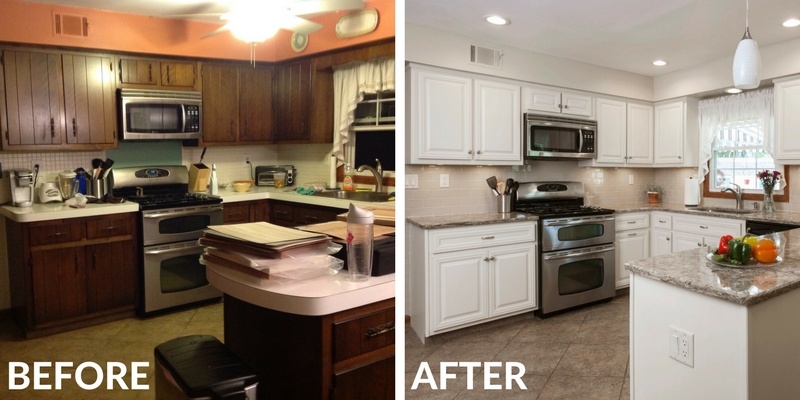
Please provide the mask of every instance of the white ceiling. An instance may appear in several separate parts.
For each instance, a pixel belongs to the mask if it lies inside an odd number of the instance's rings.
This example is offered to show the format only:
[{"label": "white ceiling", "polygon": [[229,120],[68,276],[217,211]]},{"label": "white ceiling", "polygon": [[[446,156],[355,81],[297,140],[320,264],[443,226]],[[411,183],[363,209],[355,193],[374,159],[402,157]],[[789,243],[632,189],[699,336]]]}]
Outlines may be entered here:
[{"label": "white ceiling", "polygon": [[[405,0],[405,22],[430,27],[485,41],[650,76],[654,76],[698,65],[732,55],[744,32],[745,22],[745,0],[445,0]],[[762,46],[800,38],[800,27],[786,28],[780,24],[789,17],[800,18],[800,0],[750,0],[750,31],[753,38]],[[499,27],[483,22],[482,17],[488,14],[501,14],[511,19],[511,25]],[[665,59],[670,65],[659,68],[652,65],[652,60]]]}]

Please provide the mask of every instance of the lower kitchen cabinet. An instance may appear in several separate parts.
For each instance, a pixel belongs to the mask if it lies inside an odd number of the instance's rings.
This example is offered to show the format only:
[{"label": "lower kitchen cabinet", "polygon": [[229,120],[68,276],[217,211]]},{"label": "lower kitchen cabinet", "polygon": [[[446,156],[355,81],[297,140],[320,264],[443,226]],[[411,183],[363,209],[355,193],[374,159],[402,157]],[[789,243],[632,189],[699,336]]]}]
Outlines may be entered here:
[{"label": "lower kitchen cabinet", "polygon": [[7,220],[6,226],[11,290],[12,315],[27,337],[40,336],[126,317],[133,316],[136,300],[138,253],[135,214],[117,214],[104,216],[26,223],[19,223]]},{"label": "lower kitchen cabinet", "polygon": [[538,305],[538,278],[535,222],[520,222],[468,227],[461,227],[425,230],[409,224],[409,282],[412,294],[411,319],[414,329],[423,341],[425,337],[536,309]]},{"label": "lower kitchen cabinet", "polygon": [[267,221],[269,221],[269,206],[267,200],[255,200],[253,201],[248,201],[228,203],[223,203],[223,220],[224,224],[231,224]]},{"label": "lower kitchen cabinet", "polygon": [[269,200],[269,222],[277,225],[290,227],[334,221],[338,215],[347,211],[346,209],[342,209],[330,207],[288,202],[276,200]]},{"label": "lower kitchen cabinet", "polygon": [[253,369],[259,378],[258,399],[394,399],[395,357],[394,298],[327,315],[317,316],[296,315],[260,307],[226,294],[224,300],[225,345]]},{"label": "lower kitchen cabinet", "polygon": [[628,287],[630,283],[630,275],[623,265],[627,262],[649,257],[650,231],[649,227],[650,217],[649,213],[623,213],[617,215],[615,223],[616,227],[615,245],[616,253],[616,288]]}]

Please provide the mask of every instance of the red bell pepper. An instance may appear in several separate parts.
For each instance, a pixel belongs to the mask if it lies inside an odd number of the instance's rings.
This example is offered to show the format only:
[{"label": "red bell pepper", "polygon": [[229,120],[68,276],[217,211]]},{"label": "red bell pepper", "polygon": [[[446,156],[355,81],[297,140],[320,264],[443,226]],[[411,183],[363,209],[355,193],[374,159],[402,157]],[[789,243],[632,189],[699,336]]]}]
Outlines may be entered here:
[{"label": "red bell pepper", "polygon": [[720,240],[719,245],[717,250],[717,254],[724,255],[728,254],[729,246],[729,242],[733,240],[733,236],[731,235],[725,235],[720,238]]}]

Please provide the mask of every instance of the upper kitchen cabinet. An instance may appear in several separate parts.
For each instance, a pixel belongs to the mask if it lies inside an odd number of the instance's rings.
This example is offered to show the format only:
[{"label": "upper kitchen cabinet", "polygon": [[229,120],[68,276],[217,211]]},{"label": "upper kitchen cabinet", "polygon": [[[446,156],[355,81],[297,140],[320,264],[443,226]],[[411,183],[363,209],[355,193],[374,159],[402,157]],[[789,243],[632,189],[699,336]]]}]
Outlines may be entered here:
[{"label": "upper kitchen cabinet", "polygon": [[407,90],[409,126],[410,132],[407,136],[407,160],[413,164],[516,165],[522,165],[520,86],[509,81],[488,79],[481,76],[413,65],[408,69]]},{"label": "upper kitchen cabinet", "polygon": [[108,148],[116,146],[116,134],[114,88],[114,67],[109,56],[33,51],[4,50],[0,60],[3,66],[0,79],[5,84],[0,86],[0,105],[3,149],[32,151],[51,150],[91,150]]},{"label": "upper kitchen cabinet", "polygon": [[680,100],[661,103],[655,105],[654,154],[654,167],[680,167],[684,166],[691,167],[697,166],[699,139],[698,100],[690,98],[685,98]]},{"label": "upper kitchen cabinet", "polygon": [[215,64],[203,64],[202,69],[203,129],[202,144],[207,145],[228,145],[262,143],[269,143],[272,139],[274,121],[273,116],[273,91],[274,67],[270,66],[242,67],[233,65]]},{"label": "upper kitchen cabinet", "polygon": [[775,132],[775,138],[773,155],[776,161],[782,164],[800,164],[800,142],[797,138],[800,125],[800,115],[797,111],[800,107],[800,76],[795,76],[787,79],[775,81],[774,92],[775,100],[774,104]]},{"label": "upper kitchen cabinet", "polygon": [[582,161],[581,165],[602,167],[607,166],[650,166],[653,162],[653,107],[645,104],[631,103],[603,98],[599,98],[595,100],[597,119],[597,158],[590,161]]},{"label": "upper kitchen cabinet", "polygon": [[542,87],[526,86],[522,88],[522,108],[528,112],[544,112],[587,117],[593,116],[592,97],[583,94]]},{"label": "upper kitchen cabinet", "polygon": [[312,90],[312,60],[302,60],[279,64],[276,69],[276,94],[277,100],[276,104],[278,120],[276,136],[279,141],[286,142],[308,142],[311,136],[310,132],[309,115],[315,113],[311,107]]},{"label": "upper kitchen cabinet", "polygon": [[175,90],[196,90],[198,82],[197,75],[197,62],[165,60],[158,60],[130,57],[122,57],[118,59],[119,83],[121,87]]}]

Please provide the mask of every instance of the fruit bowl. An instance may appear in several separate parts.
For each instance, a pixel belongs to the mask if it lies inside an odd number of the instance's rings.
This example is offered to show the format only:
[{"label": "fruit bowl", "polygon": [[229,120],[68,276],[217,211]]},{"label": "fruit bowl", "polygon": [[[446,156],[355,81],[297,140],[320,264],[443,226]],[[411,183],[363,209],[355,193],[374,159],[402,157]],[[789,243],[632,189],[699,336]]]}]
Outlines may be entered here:
[{"label": "fruit bowl", "polygon": [[780,233],[773,233],[759,236],[750,236],[749,241],[751,245],[751,257],[746,261],[732,260],[730,257],[717,254],[717,248],[710,249],[712,250],[706,257],[708,261],[715,265],[732,268],[749,268],[768,267],[776,265],[783,261],[783,253],[786,246],[786,236]]}]

